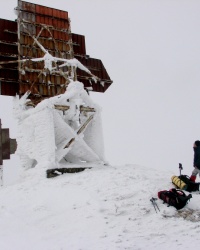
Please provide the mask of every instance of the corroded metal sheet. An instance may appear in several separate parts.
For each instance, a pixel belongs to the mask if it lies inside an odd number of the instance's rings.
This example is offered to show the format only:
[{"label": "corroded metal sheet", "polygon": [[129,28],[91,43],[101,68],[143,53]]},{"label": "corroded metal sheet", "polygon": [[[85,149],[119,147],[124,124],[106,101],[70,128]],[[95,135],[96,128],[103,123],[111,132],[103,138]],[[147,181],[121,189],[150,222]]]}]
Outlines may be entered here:
[{"label": "corroded metal sheet", "polygon": [[92,58],[84,57],[78,57],[79,61],[84,65],[95,75],[100,79],[96,82],[95,82],[92,80],[90,78],[87,73],[77,70],[77,77],[79,81],[83,82],[85,86],[93,91],[100,92],[105,92],[112,83],[112,82],[101,60]]},{"label": "corroded metal sheet", "polygon": [[[53,56],[66,59],[76,58],[92,72],[98,78],[96,83],[92,80],[92,76],[80,70],[77,70],[75,77],[84,84],[85,88],[92,90],[90,91],[105,92],[112,82],[101,60],[90,58],[86,53],[85,37],[82,35],[71,33],[70,25],[70,21],[68,16],[68,12],[30,3],[24,1],[18,0],[18,22],[0,19],[0,60],[4,64],[0,63],[0,94],[7,95],[14,95],[18,94],[22,95],[29,89],[32,94],[32,98],[39,98],[48,97],[63,93],[65,91],[69,77],[72,71],[66,67],[62,68],[63,73],[58,72],[53,74],[44,70],[44,61],[36,62],[29,60],[25,62],[20,62],[20,60],[25,59],[42,58],[45,54],[43,49],[34,41],[35,37],[47,52]],[[4,63],[7,61],[11,61],[12,65]]]},{"label": "corroded metal sheet", "polygon": [[85,36],[77,34],[72,33],[73,48],[75,56],[76,55],[86,55],[85,37]]},{"label": "corroded metal sheet", "polygon": [[11,159],[10,158],[10,154],[14,154],[16,150],[17,146],[16,139],[10,139],[9,134],[9,129],[7,128],[2,128],[1,122],[1,118],[0,120],[0,165],[3,165],[3,160]]},{"label": "corroded metal sheet", "polygon": [[17,95],[15,94],[18,93],[19,88],[19,84],[20,83],[11,81],[8,79],[0,79],[0,94],[2,95],[13,96]]},{"label": "corroded metal sheet", "polygon": [[3,95],[16,95],[16,92],[17,94],[19,90],[18,79],[18,65],[17,61],[18,57],[17,38],[17,23],[8,20],[0,19],[0,61],[16,61],[16,63],[0,65],[0,94]]},{"label": "corroded metal sheet", "polygon": [[18,6],[19,8],[28,12],[35,12],[35,4],[30,3],[23,1],[18,1]]},{"label": "corroded metal sheet", "polygon": [[17,23],[9,20],[1,19],[0,20],[0,39],[1,41],[14,42],[16,43],[17,41]]},{"label": "corroded metal sheet", "polygon": [[5,159],[10,159],[10,142],[9,133],[9,129],[2,129],[1,132],[1,138],[2,150],[3,148],[2,153],[2,158]]},{"label": "corroded metal sheet", "polygon": [[[42,58],[45,54],[45,49],[50,54],[55,57],[67,59],[73,58],[73,52],[70,27],[70,23],[68,17],[68,13],[64,11],[58,10],[43,6],[29,3],[19,0],[18,3],[18,37],[20,41],[18,46],[19,60],[24,59]],[[48,70],[44,71],[44,61],[38,62],[28,61],[26,62],[19,63],[19,92],[22,96],[27,90],[31,90],[31,94],[40,98],[45,97],[49,97],[63,93],[68,82],[68,79],[58,71],[53,73]],[[55,63],[52,67],[58,67]],[[40,49],[42,45],[44,49]]]}]

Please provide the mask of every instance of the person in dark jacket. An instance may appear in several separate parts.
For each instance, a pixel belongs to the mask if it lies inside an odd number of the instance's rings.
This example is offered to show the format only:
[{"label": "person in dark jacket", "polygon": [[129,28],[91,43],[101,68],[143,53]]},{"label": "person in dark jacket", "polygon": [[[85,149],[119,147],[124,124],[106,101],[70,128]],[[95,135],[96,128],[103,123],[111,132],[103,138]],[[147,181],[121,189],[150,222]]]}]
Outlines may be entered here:
[{"label": "person in dark jacket", "polygon": [[194,152],[194,159],[193,163],[194,169],[192,172],[192,174],[190,178],[190,180],[194,181],[194,183],[198,174],[199,174],[200,177],[200,141],[198,140],[196,141],[195,141],[193,146]]}]

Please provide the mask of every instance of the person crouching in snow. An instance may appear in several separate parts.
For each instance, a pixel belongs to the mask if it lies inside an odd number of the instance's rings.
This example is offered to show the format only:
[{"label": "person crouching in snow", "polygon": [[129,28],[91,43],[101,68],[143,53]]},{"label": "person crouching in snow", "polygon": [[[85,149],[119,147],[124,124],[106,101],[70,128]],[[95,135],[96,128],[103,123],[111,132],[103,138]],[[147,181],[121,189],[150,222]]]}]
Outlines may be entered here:
[{"label": "person crouching in snow", "polygon": [[193,161],[194,171],[193,169],[192,174],[190,178],[191,181],[195,182],[197,174],[199,174],[200,177],[200,141],[198,140],[196,141],[195,141],[193,146],[194,152],[194,163]]}]

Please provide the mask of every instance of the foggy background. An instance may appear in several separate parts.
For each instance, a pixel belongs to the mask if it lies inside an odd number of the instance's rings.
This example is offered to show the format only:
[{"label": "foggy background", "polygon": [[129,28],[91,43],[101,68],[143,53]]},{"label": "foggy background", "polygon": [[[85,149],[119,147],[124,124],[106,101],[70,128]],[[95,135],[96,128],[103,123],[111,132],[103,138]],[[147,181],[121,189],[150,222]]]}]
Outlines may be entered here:
[{"label": "foggy background", "polygon": [[[107,160],[113,165],[130,164],[136,164],[159,169],[168,169],[173,170],[175,174],[179,174],[178,165],[180,161],[183,165],[184,173],[190,175],[192,170],[193,154],[193,142],[200,138],[200,119],[199,115],[200,95],[200,34],[199,30],[200,24],[200,1],[196,0],[95,0],[33,0],[29,2],[68,11],[71,21],[71,28],[73,33],[85,35],[87,54],[92,57],[101,59],[114,84],[104,93],[91,93],[92,98],[102,107],[105,146]],[[11,102],[12,98],[0,96],[0,117],[4,128],[9,127],[11,130],[10,135],[14,138],[16,131],[15,124],[11,116]],[[17,5],[17,0],[7,0],[0,8],[0,18],[11,20],[17,19],[13,10]],[[4,161],[5,165],[9,165],[8,161]]]}]

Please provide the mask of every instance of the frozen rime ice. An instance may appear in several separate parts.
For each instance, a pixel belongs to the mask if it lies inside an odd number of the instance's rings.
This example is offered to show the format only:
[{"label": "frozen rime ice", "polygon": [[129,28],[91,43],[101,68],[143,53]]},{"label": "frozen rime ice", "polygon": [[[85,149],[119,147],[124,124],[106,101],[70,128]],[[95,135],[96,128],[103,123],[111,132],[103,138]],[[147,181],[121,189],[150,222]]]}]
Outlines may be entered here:
[{"label": "frozen rime ice", "polygon": [[[30,93],[29,92],[19,99],[18,95],[14,100],[14,115],[18,122],[18,128],[17,145],[18,143],[17,153],[20,157],[22,166],[27,169],[36,166],[40,166],[48,169],[60,167],[63,160],[66,168],[68,164],[75,163],[75,164],[90,163],[102,163],[105,161],[101,118],[101,110],[99,106],[94,103],[83,87],[83,84],[77,81],[75,82],[71,81],[65,93],[42,101],[34,108],[26,106],[27,99]],[[79,135],[77,135],[77,131],[80,127],[87,120],[90,115],[90,113],[86,115],[80,112],[80,105],[92,107],[96,110],[94,117],[83,132]],[[65,105],[71,108],[65,112],[56,110],[54,105]],[[75,142],[65,149],[65,147],[72,138],[75,138]]]},{"label": "frozen rime ice", "polygon": [[[82,64],[76,59],[75,58],[71,59],[66,59],[62,58],[54,57],[47,51],[45,49],[45,53],[44,57],[38,58],[33,58],[29,60],[36,62],[44,61],[44,68],[49,70],[51,72],[53,69],[52,63],[55,62],[63,62],[63,64],[59,65],[59,68],[66,67],[64,66],[69,66],[73,67],[78,68],[86,72],[91,75],[93,74]],[[23,62],[27,61],[27,59],[24,59]]]}]

